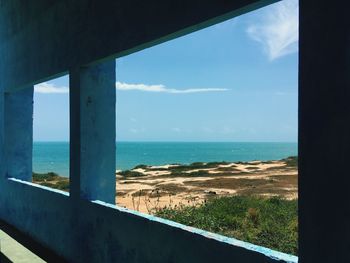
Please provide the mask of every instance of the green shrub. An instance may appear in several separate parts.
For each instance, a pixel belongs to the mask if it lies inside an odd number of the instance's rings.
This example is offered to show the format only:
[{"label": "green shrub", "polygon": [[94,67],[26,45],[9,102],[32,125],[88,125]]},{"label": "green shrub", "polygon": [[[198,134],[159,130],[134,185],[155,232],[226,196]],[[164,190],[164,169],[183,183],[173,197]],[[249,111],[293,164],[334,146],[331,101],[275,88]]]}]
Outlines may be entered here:
[{"label": "green shrub", "polygon": [[53,172],[49,172],[44,174],[37,173],[33,173],[33,182],[38,184],[44,186],[52,188],[57,189],[64,191],[69,191],[69,185],[70,183],[68,178],[60,176],[57,174]]},{"label": "green shrub", "polygon": [[147,165],[141,164],[136,166],[132,169],[146,169],[150,167]]},{"label": "green shrub", "polygon": [[134,171],[129,170],[126,170],[118,172],[119,175],[126,177],[138,177],[147,176],[143,173],[142,173]]},{"label": "green shrub", "polygon": [[298,251],[298,233],[297,200],[287,200],[275,197],[267,199],[249,196],[234,196],[232,197],[224,197],[214,198],[199,206],[180,206],[173,208],[165,208],[156,210],[156,215],[168,219],[187,225],[235,238],[288,253],[297,255]]},{"label": "green shrub", "polygon": [[70,184],[68,180],[61,180],[63,181],[58,181],[53,188],[58,189],[64,191],[69,191],[69,186]]},{"label": "green shrub", "polygon": [[288,157],[284,159],[281,160],[284,161],[288,167],[297,167],[298,165],[298,157],[296,156],[292,156]]},{"label": "green shrub", "polygon": [[187,176],[194,177],[205,177],[210,175],[210,173],[208,171],[204,170],[201,170],[193,172],[187,173],[186,172]]},{"label": "green shrub", "polygon": [[202,170],[191,172],[187,172],[179,170],[172,170],[170,176],[179,177],[203,177],[211,175],[208,171],[204,170]]},{"label": "green shrub", "polygon": [[221,162],[207,162],[209,163],[201,162],[196,162],[186,165],[187,164],[172,166],[167,169],[170,171],[186,171],[200,169],[216,168],[217,167],[220,165],[229,163],[223,161]]},{"label": "green shrub", "polygon": [[187,173],[184,172],[180,170],[171,170],[171,171],[170,175],[175,177],[176,176],[187,176]]},{"label": "green shrub", "polygon": [[59,175],[53,172],[43,173],[44,174],[40,173],[37,173],[33,172],[33,181],[50,181],[57,180],[58,177],[59,179]]},{"label": "green shrub", "polygon": [[152,170],[155,171],[168,171],[168,168],[160,167],[162,168],[156,167],[148,167],[148,169],[152,171]]}]

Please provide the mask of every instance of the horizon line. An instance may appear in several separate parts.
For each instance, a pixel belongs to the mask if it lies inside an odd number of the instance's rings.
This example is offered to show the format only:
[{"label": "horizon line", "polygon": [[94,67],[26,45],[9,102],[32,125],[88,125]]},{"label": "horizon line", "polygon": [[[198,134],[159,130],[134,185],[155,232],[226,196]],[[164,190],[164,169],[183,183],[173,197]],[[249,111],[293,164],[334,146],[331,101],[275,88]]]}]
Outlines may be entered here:
[{"label": "horizon line", "polygon": [[[178,140],[132,140],[119,140],[115,143],[122,142],[141,143],[298,143],[298,141],[216,141],[210,140],[206,141],[202,140],[199,141],[191,140],[180,141]],[[36,140],[32,143],[39,142],[63,142],[68,143],[71,141],[67,140]]]}]

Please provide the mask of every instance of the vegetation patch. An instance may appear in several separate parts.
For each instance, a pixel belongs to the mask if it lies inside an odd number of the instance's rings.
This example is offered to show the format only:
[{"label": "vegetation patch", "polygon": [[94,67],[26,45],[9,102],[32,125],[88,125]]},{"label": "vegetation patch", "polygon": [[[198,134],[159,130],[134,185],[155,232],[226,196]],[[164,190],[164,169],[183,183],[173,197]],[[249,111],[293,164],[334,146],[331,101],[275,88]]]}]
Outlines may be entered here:
[{"label": "vegetation patch", "polygon": [[297,255],[298,253],[298,229],[297,200],[286,200],[278,197],[270,198],[261,198],[250,196],[233,196],[227,197],[214,198],[198,206],[181,206],[161,208],[156,211],[157,216],[187,225],[228,236],[287,253]]},{"label": "vegetation patch", "polygon": [[[278,174],[269,176],[270,179],[272,179],[276,182],[278,182],[276,185],[276,187],[282,186],[287,187],[297,186],[298,184],[298,177],[299,176],[295,175]],[[278,184],[279,183],[281,184]]]},{"label": "vegetation patch", "polygon": [[179,177],[184,177],[189,175],[185,172],[180,170],[171,170],[170,176]]},{"label": "vegetation patch", "polygon": [[60,176],[57,174],[52,172],[46,173],[40,174],[42,173],[34,173],[33,171],[33,177],[32,182],[44,186],[64,191],[69,191],[69,185],[70,183],[68,178]]},{"label": "vegetation patch", "polygon": [[233,167],[231,166],[229,167],[218,167],[215,171],[230,172],[241,172],[241,170]]},{"label": "vegetation patch", "polygon": [[262,164],[273,164],[276,162],[274,161],[262,161]]},{"label": "vegetation patch", "polygon": [[298,157],[296,156],[292,156],[288,157],[284,159],[280,160],[283,161],[286,163],[287,167],[297,167],[298,165]]},{"label": "vegetation patch", "polygon": [[123,176],[124,177],[139,177],[146,176],[146,174],[135,171],[129,170],[123,170],[125,171],[121,171],[116,174]]},{"label": "vegetation patch", "polygon": [[146,190],[142,189],[138,191],[131,194],[133,197],[145,196],[149,195],[150,190]]},{"label": "vegetation patch", "polygon": [[55,185],[54,188],[65,191],[69,191],[69,181],[67,180],[62,180],[58,181]]},{"label": "vegetation patch", "polygon": [[170,193],[180,193],[188,190],[187,189],[187,188],[183,186],[177,184],[171,183],[167,184],[165,184],[157,185],[157,189],[156,187],[155,191],[162,191]]},{"label": "vegetation patch", "polygon": [[148,169],[149,167],[150,166],[143,164],[141,164],[136,166],[132,169]]},{"label": "vegetation patch", "polygon": [[33,182],[39,182],[50,181],[57,180],[60,176],[57,174],[53,172],[43,173],[37,173],[33,172]]},{"label": "vegetation patch", "polygon": [[148,170],[153,171],[168,171],[168,168],[160,167],[161,168],[155,167],[148,167]]},{"label": "vegetation patch", "polygon": [[[245,175],[250,173],[248,172],[244,172],[240,170],[235,170],[237,169],[233,170],[223,171],[213,170],[215,171],[219,171],[217,172],[210,173],[209,171],[205,170],[200,170],[192,172],[188,172],[179,170],[175,170],[171,171],[170,176],[179,177],[223,177],[230,176]],[[167,177],[170,175],[165,175],[162,177]]]},{"label": "vegetation patch", "polygon": [[122,197],[127,195],[129,193],[126,191],[116,191],[116,194],[115,195],[119,197]]},{"label": "vegetation patch", "polygon": [[253,162],[248,162],[245,164],[252,165],[258,165],[262,163],[259,161],[255,161]]},{"label": "vegetation patch", "polygon": [[188,176],[193,177],[204,177],[212,175],[207,171],[203,170],[198,170],[200,171],[196,171],[188,173],[187,174]]},{"label": "vegetation patch", "polygon": [[275,170],[279,170],[283,169],[283,170],[287,167],[283,166],[274,166],[266,168],[267,171]]},{"label": "vegetation patch", "polygon": [[168,170],[172,171],[176,170],[181,171],[185,171],[199,169],[204,169],[215,168],[219,166],[220,165],[225,165],[230,163],[226,162],[222,161],[223,162],[207,162],[209,163],[201,162],[196,162],[186,165],[178,165],[169,167]]},{"label": "vegetation patch", "polygon": [[215,179],[211,179],[200,181],[188,181],[184,183],[186,184],[198,187],[227,189],[231,189],[248,188],[252,187],[253,188],[259,187],[263,185],[271,184],[268,180],[262,179],[257,179],[235,178],[217,178]]},{"label": "vegetation patch", "polygon": [[194,171],[192,172],[188,172],[177,170],[172,170],[170,176],[179,177],[200,177],[215,176],[215,174],[212,174],[205,170]]}]

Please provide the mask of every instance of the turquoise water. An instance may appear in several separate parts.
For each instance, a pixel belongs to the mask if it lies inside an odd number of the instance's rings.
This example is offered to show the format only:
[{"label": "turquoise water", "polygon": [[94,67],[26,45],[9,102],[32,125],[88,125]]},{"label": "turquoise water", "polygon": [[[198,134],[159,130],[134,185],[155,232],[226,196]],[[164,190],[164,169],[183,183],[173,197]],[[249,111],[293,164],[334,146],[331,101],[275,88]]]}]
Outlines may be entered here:
[{"label": "turquoise water", "polygon": [[[240,161],[263,160],[275,160],[284,158],[290,156],[297,155],[297,143],[260,143],[246,142],[244,143],[232,142],[139,142],[117,142],[117,150],[116,159],[117,165],[116,169],[129,169],[139,164],[158,165],[177,163],[208,162],[211,161]],[[33,170],[40,173],[52,171],[64,176],[69,176],[69,142],[35,142],[33,149]]]}]

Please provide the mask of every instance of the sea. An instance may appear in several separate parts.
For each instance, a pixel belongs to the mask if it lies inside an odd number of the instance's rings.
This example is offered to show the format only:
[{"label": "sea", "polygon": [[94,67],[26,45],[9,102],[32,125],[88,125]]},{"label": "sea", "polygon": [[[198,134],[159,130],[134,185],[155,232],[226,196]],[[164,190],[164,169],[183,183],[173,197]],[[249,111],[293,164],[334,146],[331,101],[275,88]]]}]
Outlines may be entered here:
[{"label": "sea", "polygon": [[[246,161],[261,160],[265,161],[270,160],[277,160],[291,156],[297,156],[297,143],[289,142],[116,142],[116,170],[123,170],[131,169],[137,165],[142,164],[150,165],[181,164],[187,164],[195,162],[202,162],[225,161],[229,162]],[[34,142],[33,147],[33,171],[39,173],[54,172],[62,176],[69,177],[69,142]]]}]

